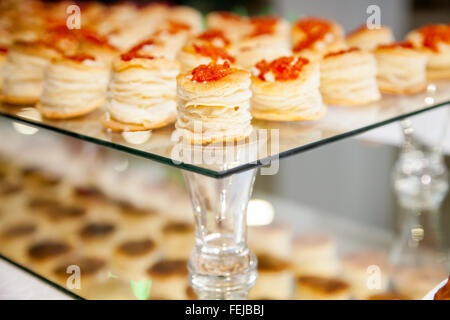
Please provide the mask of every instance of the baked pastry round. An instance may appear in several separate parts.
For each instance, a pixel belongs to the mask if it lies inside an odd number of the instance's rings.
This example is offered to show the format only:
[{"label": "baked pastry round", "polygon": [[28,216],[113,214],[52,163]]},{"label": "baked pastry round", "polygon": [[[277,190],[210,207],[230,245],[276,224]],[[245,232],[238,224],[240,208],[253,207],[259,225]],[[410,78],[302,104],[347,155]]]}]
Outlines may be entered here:
[{"label": "baked pastry round", "polygon": [[210,29],[189,39],[186,45],[195,43],[201,45],[209,44],[214,46],[217,47],[223,48],[228,50],[230,48],[231,44],[231,40],[227,37],[226,36],[223,30],[217,29]]},{"label": "baked pastry round", "polygon": [[251,30],[251,26],[248,21],[248,18],[229,12],[224,11],[210,12],[206,17],[206,24],[208,29],[222,30],[227,38],[234,42],[239,40],[243,35],[247,33]]},{"label": "baked pastry round", "polygon": [[79,54],[72,56],[66,56],[57,59],[53,59],[45,72],[43,87],[40,99],[36,106],[41,113],[46,117],[52,119],[67,119],[82,116],[98,108],[104,104],[105,100],[106,91],[109,79],[109,68],[102,61],[97,61],[95,57],[84,54]]},{"label": "baked pastry round", "polygon": [[407,35],[406,39],[414,44],[415,47],[425,49],[428,56],[427,71],[427,75],[429,79],[450,79],[450,24],[430,24],[413,31]]},{"label": "baked pastry round", "polygon": [[160,238],[161,230],[164,220],[161,214],[159,214],[156,210],[139,208],[127,202],[122,202],[119,204],[120,212],[120,221],[119,223],[121,227],[125,232],[129,232],[136,236],[144,236],[150,234],[154,235],[153,238]]},{"label": "baked pastry round", "polygon": [[46,233],[59,236],[62,239],[71,239],[75,236],[75,232],[82,226],[83,220],[87,213],[87,210],[79,206],[68,204],[60,204],[56,205],[51,205],[46,208],[41,210],[39,215],[40,219],[40,225],[44,233]]},{"label": "baked pastry round", "polygon": [[312,17],[308,17],[295,22],[292,28],[291,39],[294,54],[296,55],[305,57],[312,61],[320,60],[324,55],[330,52],[348,48],[344,37],[344,32],[342,26],[333,21]]},{"label": "baked pastry round", "polygon": [[73,251],[72,245],[67,242],[59,240],[49,239],[41,239],[30,244],[27,251],[27,260],[32,269],[37,272],[44,275],[50,274],[56,264],[63,259],[68,257]]},{"label": "baked pastry round", "polygon": [[81,29],[78,37],[80,45],[79,46],[79,52],[94,56],[97,60],[102,62],[109,67],[110,67],[114,58],[119,55],[119,50],[109,42],[108,38],[104,37],[93,31],[88,29]]},{"label": "baked pastry round", "polygon": [[197,10],[191,7],[185,6],[174,6],[169,10],[167,19],[186,24],[190,26],[193,33],[197,33],[201,31],[203,27],[202,26],[203,22],[202,21],[202,14]]},{"label": "baked pastry round", "polygon": [[114,270],[126,279],[138,281],[147,278],[146,269],[158,261],[160,254],[156,242],[146,236],[145,238],[133,239],[125,240],[119,244],[114,252],[111,263]]},{"label": "baked pastry round", "polygon": [[304,57],[282,57],[274,60],[269,63],[264,60],[256,64],[252,71],[253,74],[251,87],[252,91],[251,106],[251,110],[252,116],[258,119],[281,121],[291,121],[316,120],[324,116],[326,112],[326,108],[322,102],[322,98],[319,90],[320,82],[320,68],[318,63],[311,62]]},{"label": "baked pastry round", "polygon": [[251,93],[250,86],[250,72],[230,67],[229,62],[222,64],[201,65],[188,74],[183,74],[177,77],[178,111],[178,119],[176,123],[176,128],[181,131],[183,137],[193,143],[205,143],[242,140],[249,136],[252,130],[251,121],[251,115],[249,111]]},{"label": "baked pastry round", "polygon": [[419,49],[415,49],[411,43],[405,42],[378,46],[373,52],[377,61],[378,75],[377,73],[378,87],[382,92],[400,94],[414,94],[425,90],[427,85],[427,57],[426,53]]},{"label": "baked pastry round", "polygon": [[1,221],[5,226],[1,228],[0,235],[0,252],[4,255],[20,263],[26,263],[26,256],[27,248],[29,244],[38,232],[38,224],[34,221],[29,221],[32,219],[26,219],[22,218],[11,221]]},{"label": "baked pastry round", "polygon": [[190,25],[185,23],[180,22],[171,20],[166,20],[154,33],[152,36],[155,39],[162,42],[167,48],[167,50],[171,51],[176,55],[181,49],[189,38],[195,33]]},{"label": "baked pastry round", "polygon": [[170,221],[164,225],[162,229],[163,241],[162,243],[164,252],[163,254],[165,259],[188,259],[193,249],[195,244],[194,227],[192,224],[181,222]]},{"label": "baked pastry round", "polygon": [[301,276],[297,278],[297,285],[295,298],[301,300],[346,300],[350,299],[350,287],[348,283],[340,279],[336,278],[331,278],[315,276]]},{"label": "baked pastry round", "polygon": [[147,269],[147,276],[152,279],[151,299],[163,299],[174,300],[181,299],[179,300],[187,299],[188,277],[187,260],[177,260],[165,259],[159,261]]},{"label": "baked pastry round", "polygon": [[369,29],[365,24],[350,33],[347,37],[346,40],[349,47],[357,47],[363,50],[371,51],[378,47],[378,46],[388,44],[394,42],[394,36],[391,29],[387,26],[380,26],[379,28]]},{"label": "baked pastry round", "polygon": [[413,300],[419,300],[424,298],[427,294],[429,292],[445,279],[448,275],[448,271],[444,266],[431,263],[427,264],[424,264],[420,266],[402,267],[394,267],[392,271],[392,284],[395,291]]},{"label": "baked pastry round", "polygon": [[198,44],[194,43],[190,45],[185,45],[179,53],[177,59],[180,63],[181,72],[184,73],[192,71],[193,69],[202,64],[217,63],[222,64],[226,61],[233,63],[235,62],[235,58],[228,53],[224,48],[215,46],[210,44]]},{"label": "baked pastry round", "polygon": [[108,100],[106,105],[107,111],[102,123],[108,128],[114,131],[144,131],[159,128],[172,123],[176,120],[176,77],[180,71],[178,62],[162,58],[157,58],[139,53],[139,46],[115,59],[113,65],[113,75],[110,83]]},{"label": "baked pastry round", "polygon": [[[386,253],[378,251],[358,251],[356,252],[348,253],[341,257],[341,264],[342,268],[341,273],[343,277],[350,285],[352,298],[357,299],[366,299],[371,296],[386,291],[389,284],[390,277]],[[376,280],[376,284],[372,282]],[[368,285],[370,283],[373,285]]]},{"label": "baked pastry round", "polygon": [[253,226],[248,228],[248,242],[250,250],[257,256],[267,256],[285,261],[290,261],[292,254],[292,231],[289,225],[275,223],[273,224],[262,226]]},{"label": "baked pastry round", "polygon": [[371,53],[355,48],[334,52],[325,55],[321,63],[321,81],[320,90],[326,104],[349,106],[365,104],[379,100],[381,97],[376,80],[377,70],[375,57]]},{"label": "baked pastry round", "polygon": [[337,245],[335,240],[325,234],[317,233],[307,233],[301,235],[294,239],[293,248],[293,263],[294,271],[297,276],[310,276],[333,277],[337,275],[339,271],[339,263],[337,251]]},{"label": "baked pastry round", "polygon": [[[106,260],[95,256],[75,256],[63,260],[55,266],[49,275],[48,275],[50,279],[54,279],[57,283],[66,288],[70,285],[74,285],[76,287],[71,290],[80,295],[83,296],[90,286],[96,285],[99,282],[105,281],[107,276],[107,269],[106,271],[107,264]],[[80,269],[78,283],[72,280],[73,270],[70,269],[71,266],[76,266]]]},{"label": "baked pastry round", "polygon": [[81,250],[87,255],[92,256],[106,258],[110,258],[119,237],[119,231],[117,225],[109,221],[106,220],[102,221],[94,221],[88,222],[81,226],[78,232],[78,236],[80,243]]},{"label": "baked pastry round", "polygon": [[249,293],[249,299],[257,299],[284,300],[291,299],[294,289],[294,277],[292,272],[290,263],[288,261],[267,255],[257,256],[258,266],[258,277],[255,284]]},{"label": "baked pastry round", "polygon": [[60,55],[56,50],[45,43],[39,41],[37,42],[19,42],[14,44],[9,51],[6,63],[3,68],[4,79],[2,93],[2,101],[13,104],[33,104],[38,101],[42,91],[42,87],[44,76],[44,70],[52,58],[56,58]]}]

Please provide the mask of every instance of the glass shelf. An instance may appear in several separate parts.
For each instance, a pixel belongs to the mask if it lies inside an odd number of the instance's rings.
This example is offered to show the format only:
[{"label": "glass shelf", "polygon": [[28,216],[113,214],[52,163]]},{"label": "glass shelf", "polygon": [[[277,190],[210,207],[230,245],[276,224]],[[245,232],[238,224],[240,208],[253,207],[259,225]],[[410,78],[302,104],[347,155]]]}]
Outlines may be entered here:
[{"label": "glass shelf", "polygon": [[[180,162],[180,154],[190,154],[198,148],[203,152],[217,151],[217,146],[195,147],[191,150],[176,140],[173,134],[175,130],[173,125],[161,129],[145,132],[131,133],[114,133],[106,130],[100,122],[100,118],[105,111],[101,109],[84,117],[67,121],[54,121],[43,119],[37,110],[31,106],[22,107],[0,104],[0,115],[4,117],[74,137],[169,165],[217,178],[224,177],[256,167],[266,165],[275,160],[312,149],[328,143],[361,133],[416,114],[450,104],[450,81],[443,81],[430,84],[426,92],[412,96],[403,96],[385,95],[379,102],[365,106],[351,107],[329,106],[327,115],[323,119],[313,122],[276,122],[253,120],[253,125],[256,139],[246,142],[235,147],[239,154],[233,161],[218,164],[213,161],[205,161],[197,162],[198,158],[184,156]],[[263,134],[264,129],[267,135]]]}]

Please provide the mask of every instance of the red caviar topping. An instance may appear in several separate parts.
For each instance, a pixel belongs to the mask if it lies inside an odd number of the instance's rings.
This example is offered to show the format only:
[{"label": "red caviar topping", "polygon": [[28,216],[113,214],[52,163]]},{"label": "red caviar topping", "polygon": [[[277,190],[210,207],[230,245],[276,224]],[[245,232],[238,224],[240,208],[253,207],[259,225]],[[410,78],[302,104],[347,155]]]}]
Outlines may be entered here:
[{"label": "red caviar topping", "polygon": [[272,34],[274,33],[275,27],[278,22],[279,18],[272,16],[264,16],[260,17],[254,17],[250,19],[250,23],[252,24],[253,28],[253,30],[249,37],[255,37],[263,35]]},{"label": "red caviar topping", "polygon": [[311,47],[316,42],[323,39],[326,35],[332,31],[332,24],[328,21],[322,19],[314,18],[307,18],[297,22],[294,27],[298,29],[305,33],[304,39],[298,42],[293,49],[295,53]]},{"label": "red caviar topping", "polygon": [[86,60],[91,60],[95,61],[97,59],[93,56],[88,54],[82,53],[77,53],[79,54],[71,55],[65,55],[65,58],[78,62],[82,62]]},{"label": "red caviar topping", "polygon": [[216,81],[232,73],[231,65],[227,62],[223,64],[219,64],[211,63],[207,65],[201,65],[192,70],[192,81],[201,82],[205,82]]},{"label": "red caviar topping", "polygon": [[440,51],[439,50],[439,43],[443,42],[449,44],[450,42],[450,25],[440,25],[428,25],[423,27],[419,29],[419,31],[423,37],[423,46],[428,48],[436,52]]},{"label": "red caviar topping", "polygon": [[396,43],[386,44],[382,44],[377,47],[379,49],[388,49],[401,48],[410,49],[414,49],[414,45],[410,42],[394,42]]},{"label": "red caviar topping", "polygon": [[224,60],[228,60],[233,63],[235,62],[235,58],[231,56],[222,48],[213,46],[214,45],[198,45],[194,44],[193,46],[196,52],[197,53],[203,56],[205,56],[211,58],[215,63],[220,58]]},{"label": "red caviar topping", "polygon": [[210,42],[213,42],[215,39],[219,39],[223,41],[224,45],[227,46],[230,44],[230,40],[229,39],[225,37],[224,33],[220,30],[216,30],[212,29],[203,33],[198,36],[198,39]]},{"label": "red caviar topping", "polygon": [[182,31],[189,31],[191,28],[191,26],[180,22],[173,21],[169,21],[169,25],[167,29],[165,30],[171,34],[176,34]]},{"label": "red caviar topping", "polygon": [[260,80],[266,81],[265,75],[269,72],[271,72],[276,80],[280,81],[293,80],[297,79],[303,67],[309,63],[308,59],[300,57],[281,57],[269,63],[265,60],[258,62],[255,66],[260,72],[258,76]]},{"label": "red caviar topping", "polygon": [[151,45],[155,44],[153,39],[149,39],[144,41],[140,43],[131,48],[130,50],[126,52],[121,55],[121,59],[124,61],[129,61],[135,58],[150,59],[154,59],[154,57],[150,55],[140,53],[141,49],[145,46],[147,45]]},{"label": "red caviar topping", "polygon": [[333,57],[348,53],[352,52],[361,51],[360,49],[356,47],[351,47],[353,48],[341,50],[333,52],[331,52],[325,55],[324,58]]},{"label": "red caviar topping", "polygon": [[140,54],[139,52],[135,51],[128,51],[128,52],[121,54],[121,59],[124,61],[130,61],[133,59],[138,59],[136,58],[145,59],[154,59],[154,57],[150,55]]},{"label": "red caviar topping", "polygon": [[106,46],[113,49],[117,49],[115,47],[111,45],[106,37],[100,35],[94,31],[93,30],[85,29],[79,29],[81,41],[82,40],[87,41],[96,45],[102,46]]}]

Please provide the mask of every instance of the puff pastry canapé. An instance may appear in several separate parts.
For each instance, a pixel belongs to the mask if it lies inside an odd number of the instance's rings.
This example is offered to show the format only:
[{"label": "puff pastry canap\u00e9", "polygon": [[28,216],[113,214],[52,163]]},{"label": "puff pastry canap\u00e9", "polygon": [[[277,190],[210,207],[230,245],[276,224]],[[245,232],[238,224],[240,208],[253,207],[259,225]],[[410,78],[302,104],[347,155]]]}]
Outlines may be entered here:
[{"label": "puff pastry canap\u00e9", "polygon": [[320,81],[320,69],[318,63],[310,62],[307,58],[292,57],[282,57],[270,62],[262,61],[256,64],[252,71],[253,75],[251,88],[253,93],[251,101],[251,112],[254,117],[259,119],[279,121],[290,121],[317,120],[326,114],[326,108],[323,104],[319,89]]},{"label": "puff pastry canap\u00e9", "polygon": [[233,68],[226,62],[222,64],[201,65],[189,73],[180,75],[177,79],[178,109],[178,119],[176,125],[177,129],[181,131],[183,137],[187,140],[194,143],[205,143],[242,140],[249,136],[252,130],[251,121],[251,115],[249,111],[251,93],[250,86],[250,73],[240,69]]}]

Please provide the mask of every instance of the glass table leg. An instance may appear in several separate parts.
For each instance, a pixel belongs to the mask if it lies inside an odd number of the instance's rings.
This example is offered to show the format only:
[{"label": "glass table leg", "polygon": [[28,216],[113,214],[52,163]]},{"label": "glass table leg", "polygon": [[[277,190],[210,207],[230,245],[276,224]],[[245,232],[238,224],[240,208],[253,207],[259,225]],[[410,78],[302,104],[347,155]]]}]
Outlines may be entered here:
[{"label": "glass table leg", "polygon": [[406,119],[401,122],[404,135],[404,140],[400,154],[395,167],[393,176],[395,189],[400,209],[400,226],[397,239],[391,248],[390,259],[391,263],[394,267],[393,279],[393,285],[396,290],[415,299],[420,299],[430,290],[444,279],[448,273],[449,267],[449,260],[442,246],[440,219],[440,207],[448,190],[448,172],[444,160],[440,143],[434,145],[423,143],[420,136],[416,133],[410,120]]},{"label": "glass table leg", "polygon": [[190,172],[183,172],[190,194],[193,206],[196,228],[196,244],[188,263],[190,282],[200,299],[246,299],[249,291],[257,279],[257,260],[247,246],[247,226],[246,217],[247,205],[251,195],[256,173],[256,168],[248,171],[240,173],[221,179],[217,179]]}]

